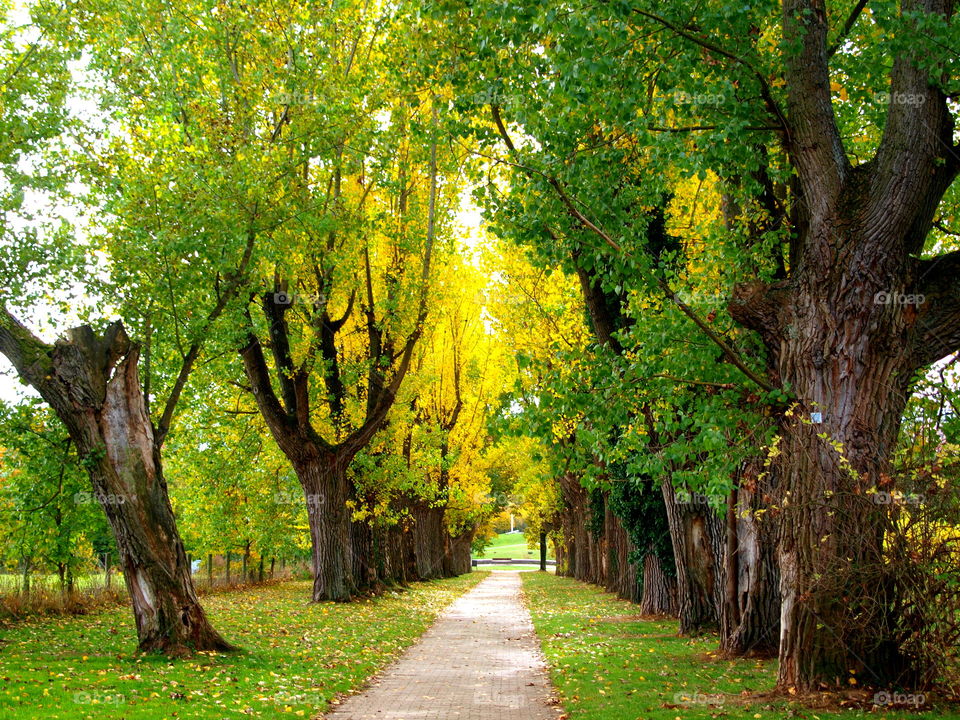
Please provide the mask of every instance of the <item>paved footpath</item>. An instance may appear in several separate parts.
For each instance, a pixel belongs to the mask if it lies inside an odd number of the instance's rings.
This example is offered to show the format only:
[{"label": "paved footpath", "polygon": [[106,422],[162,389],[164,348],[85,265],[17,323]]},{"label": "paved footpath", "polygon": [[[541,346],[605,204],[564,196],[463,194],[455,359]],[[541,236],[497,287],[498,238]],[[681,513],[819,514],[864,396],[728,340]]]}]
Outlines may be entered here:
[{"label": "paved footpath", "polygon": [[348,698],[323,717],[330,720],[557,720],[561,712],[550,703],[552,691],[528,611],[520,600],[520,573],[496,571],[453,603],[418,642],[382,673],[365,692]]}]

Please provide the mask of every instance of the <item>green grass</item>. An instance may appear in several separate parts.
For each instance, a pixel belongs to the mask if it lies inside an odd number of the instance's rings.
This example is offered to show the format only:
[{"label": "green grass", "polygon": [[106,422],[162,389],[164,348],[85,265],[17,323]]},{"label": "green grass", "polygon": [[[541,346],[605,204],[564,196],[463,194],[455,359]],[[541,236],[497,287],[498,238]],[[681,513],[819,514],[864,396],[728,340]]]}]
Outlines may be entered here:
[{"label": "green grass", "polygon": [[[539,545],[532,549],[528,548],[526,539],[522,533],[503,533],[494,537],[491,544],[480,553],[475,553],[473,557],[480,558],[539,559]],[[548,543],[548,559],[553,560],[554,556],[552,549]]]},{"label": "green grass", "polygon": [[313,717],[324,710],[335,695],[356,689],[421,635],[444,607],[487,575],[476,572],[454,579],[414,584],[410,589],[348,604],[309,604],[310,583],[292,582],[204,597],[204,604],[216,628],[244,651],[230,654],[199,654],[192,659],[174,662],[137,653],[131,614],[125,609],[88,616],[24,622],[0,633],[0,719],[153,720],[195,718]]},{"label": "green grass", "polygon": [[774,660],[722,660],[715,656],[716,637],[678,638],[676,621],[638,620],[635,605],[618,599],[593,586],[550,574],[532,573],[521,575],[527,602],[560,698],[571,720],[693,720],[713,718],[757,718],[771,720],[794,717],[814,720],[839,717],[896,720],[904,718],[960,718],[955,708],[919,713],[890,708],[872,711],[811,709],[796,702],[752,696],[772,690],[775,682],[776,664]]},{"label": "green grass", "polygon": [[[476,568],[478,570],[494,572],[501,571],[515,571],[524,572],[531,571],[535,572],[540,570],[538,565],[512,564],[505,564],[503,565],[483,565]],[[546,572],[551,573],[554,571],[552,566],[548,566]]]}]

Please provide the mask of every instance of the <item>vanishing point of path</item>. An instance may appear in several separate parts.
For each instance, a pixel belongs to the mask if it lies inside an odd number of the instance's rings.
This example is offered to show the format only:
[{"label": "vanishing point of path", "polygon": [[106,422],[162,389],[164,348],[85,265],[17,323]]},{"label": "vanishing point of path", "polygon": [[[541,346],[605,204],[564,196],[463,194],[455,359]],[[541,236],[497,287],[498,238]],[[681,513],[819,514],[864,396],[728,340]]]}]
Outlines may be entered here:
[{"label": "vanishing point of path", "polygon": [[398,661],[384,671],[364,693],[350,697],[323,717],[329,720],[556,720],[560,713],[551,703],[552,691],[528,611],[520,600],[520,573],[496,571],[453,603],[415,645],[406,651]]}]

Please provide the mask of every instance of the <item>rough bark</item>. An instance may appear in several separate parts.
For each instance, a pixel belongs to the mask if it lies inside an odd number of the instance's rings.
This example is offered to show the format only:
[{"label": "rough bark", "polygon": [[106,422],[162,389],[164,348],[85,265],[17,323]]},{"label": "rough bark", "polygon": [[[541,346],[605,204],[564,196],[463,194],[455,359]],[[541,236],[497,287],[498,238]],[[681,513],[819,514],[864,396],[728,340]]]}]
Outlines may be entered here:
[{"label": "rough bark", "polygon": [[696,495],[679,498],[670,481],[664,480],[661,486],[667,513],[676,566],[680,629],[681,634],[697,634],[718,628],[719,622],[719,610],[723,588],[723,544],[724,540],[723,521],[715,512]]},{"label": "rough bark", "polygon": [[[775,497],[780,518],[777,554],[780,568],[781,622],[778,687],[782,690],[815,690],[824,685],[843,685],[852,670],[875,686],[888,687],[912,682],[910,663],[896,648],[889,608],[895,605],[882,581],[883,547],[878,509],[864,492],[890,482],[890,458],[915,371],[960,347],[956,253],[930,261],[918,260],[938,205],[960,169],[960,149],[953,144],[953,121],[946,99],[908,46],[893,61],[890,96],[911,98],[912,102],[890,102],[882,140],[874,158],[853,167],[848,160],[833,114],[829,85],[827,13],[822,0],[785,0],[783,8],[784,34],[799,39],[797,50],[786,57],[788,128],[783,140],[797,174],[799,197],[794,200],[802,217],[788,279],[769,286],[755,284],[738,288],[730,308],[736,320],[760,333],[770,353],[775,381],[789,385],[797,400],[796,408],[779,419],[780,448],[772,466],[780,484]],[[901,9],[946,17],[953,13],[953,0],[906,0]]]},{"label": "rough bark", "polygon": [[312,596],[314,602],[349,600],[357,591],[351,533],[351,513],[347,504],[351,494],[351,486],[347,476],[348,461],[334,453],[317,453],[317,455],[293,462],[294,469],[303,487],[307,506],[312,548],[312,565],[314,577]]},{"label": "rough bark", "polygon": [[611,505],[608,500],[605,504],[604,533],[606,544],[606,569],[605,588],[619,597],[634,602],[639,602],[641,590],[636,566],[630,559],[634,551],[634,546],[620,519],[612,510]]},{"label": "rough bark", "polygon": [[674,617],[678,615],[677,588],[676,579],[666,573],[658,556],[652,552],[647,552],[643,560],[643,571],[642,594],[639,601],[641,614],[658,616],[663,615]]},{"label": "rough bark", "polygon": [[435,507],[419,502],[413,509],[414,526],[413,531],[413,538],[417,576],[421,579],[432,579],[444,577],[444,562],[447,533],[444,520],[445,511],[444,507]]},{"label": "rough bark", "polygon": [[450,569],[452,575],[460,575],[468,573],[472,571],[471,553],[471,548],[475,533],[473,529],[469,529],[456,536],[451,537],[449,545],[450,549]]},{"label": "rough bark", "polygon": [[772,656],[777,653],[780,631],[779,571],[776,562],[775,526],[756,511],[761,510],[755,489],[756,475],[752,474],[747,483],[742,482],[730,495],[727,514],[725,562],[726,566],[725,589],[720,622],[721,652],[729,656],[755,655]]},{"label": "rough bark", "polygon": [[41,342],[7,312],[0,323],[0,350],[11,360],[22,377],[35,386],[66,426],[113,532],[119,553],[119,560],[133,608],[140,650],[179,655],[195,650],[229,650],[230,646],[211,626],[196,596],[187,559],[176,525],[162,471],[159,448],[147,412],[137,368],[139,349],[130,343],[120,323],[112,324],[103,336],[97,336],[89,325],[75,329],[51,347]]}]

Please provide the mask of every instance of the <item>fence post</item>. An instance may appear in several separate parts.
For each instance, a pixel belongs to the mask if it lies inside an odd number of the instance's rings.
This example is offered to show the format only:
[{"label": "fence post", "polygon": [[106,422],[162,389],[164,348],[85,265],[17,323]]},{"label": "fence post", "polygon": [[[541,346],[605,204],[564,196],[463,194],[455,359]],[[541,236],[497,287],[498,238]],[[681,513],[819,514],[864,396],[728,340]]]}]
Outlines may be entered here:
[{"label": "fence post", "polygon": [[213,586],[213,554],[208,552],[207,562],[208,585]]},{"label": "fence post", "polygon": [[231,555],[230,551],[227,551],[225,557],[225,562],[226,584],[228,585],[230,584],[231,576],[230,572],[231,564]]}]

